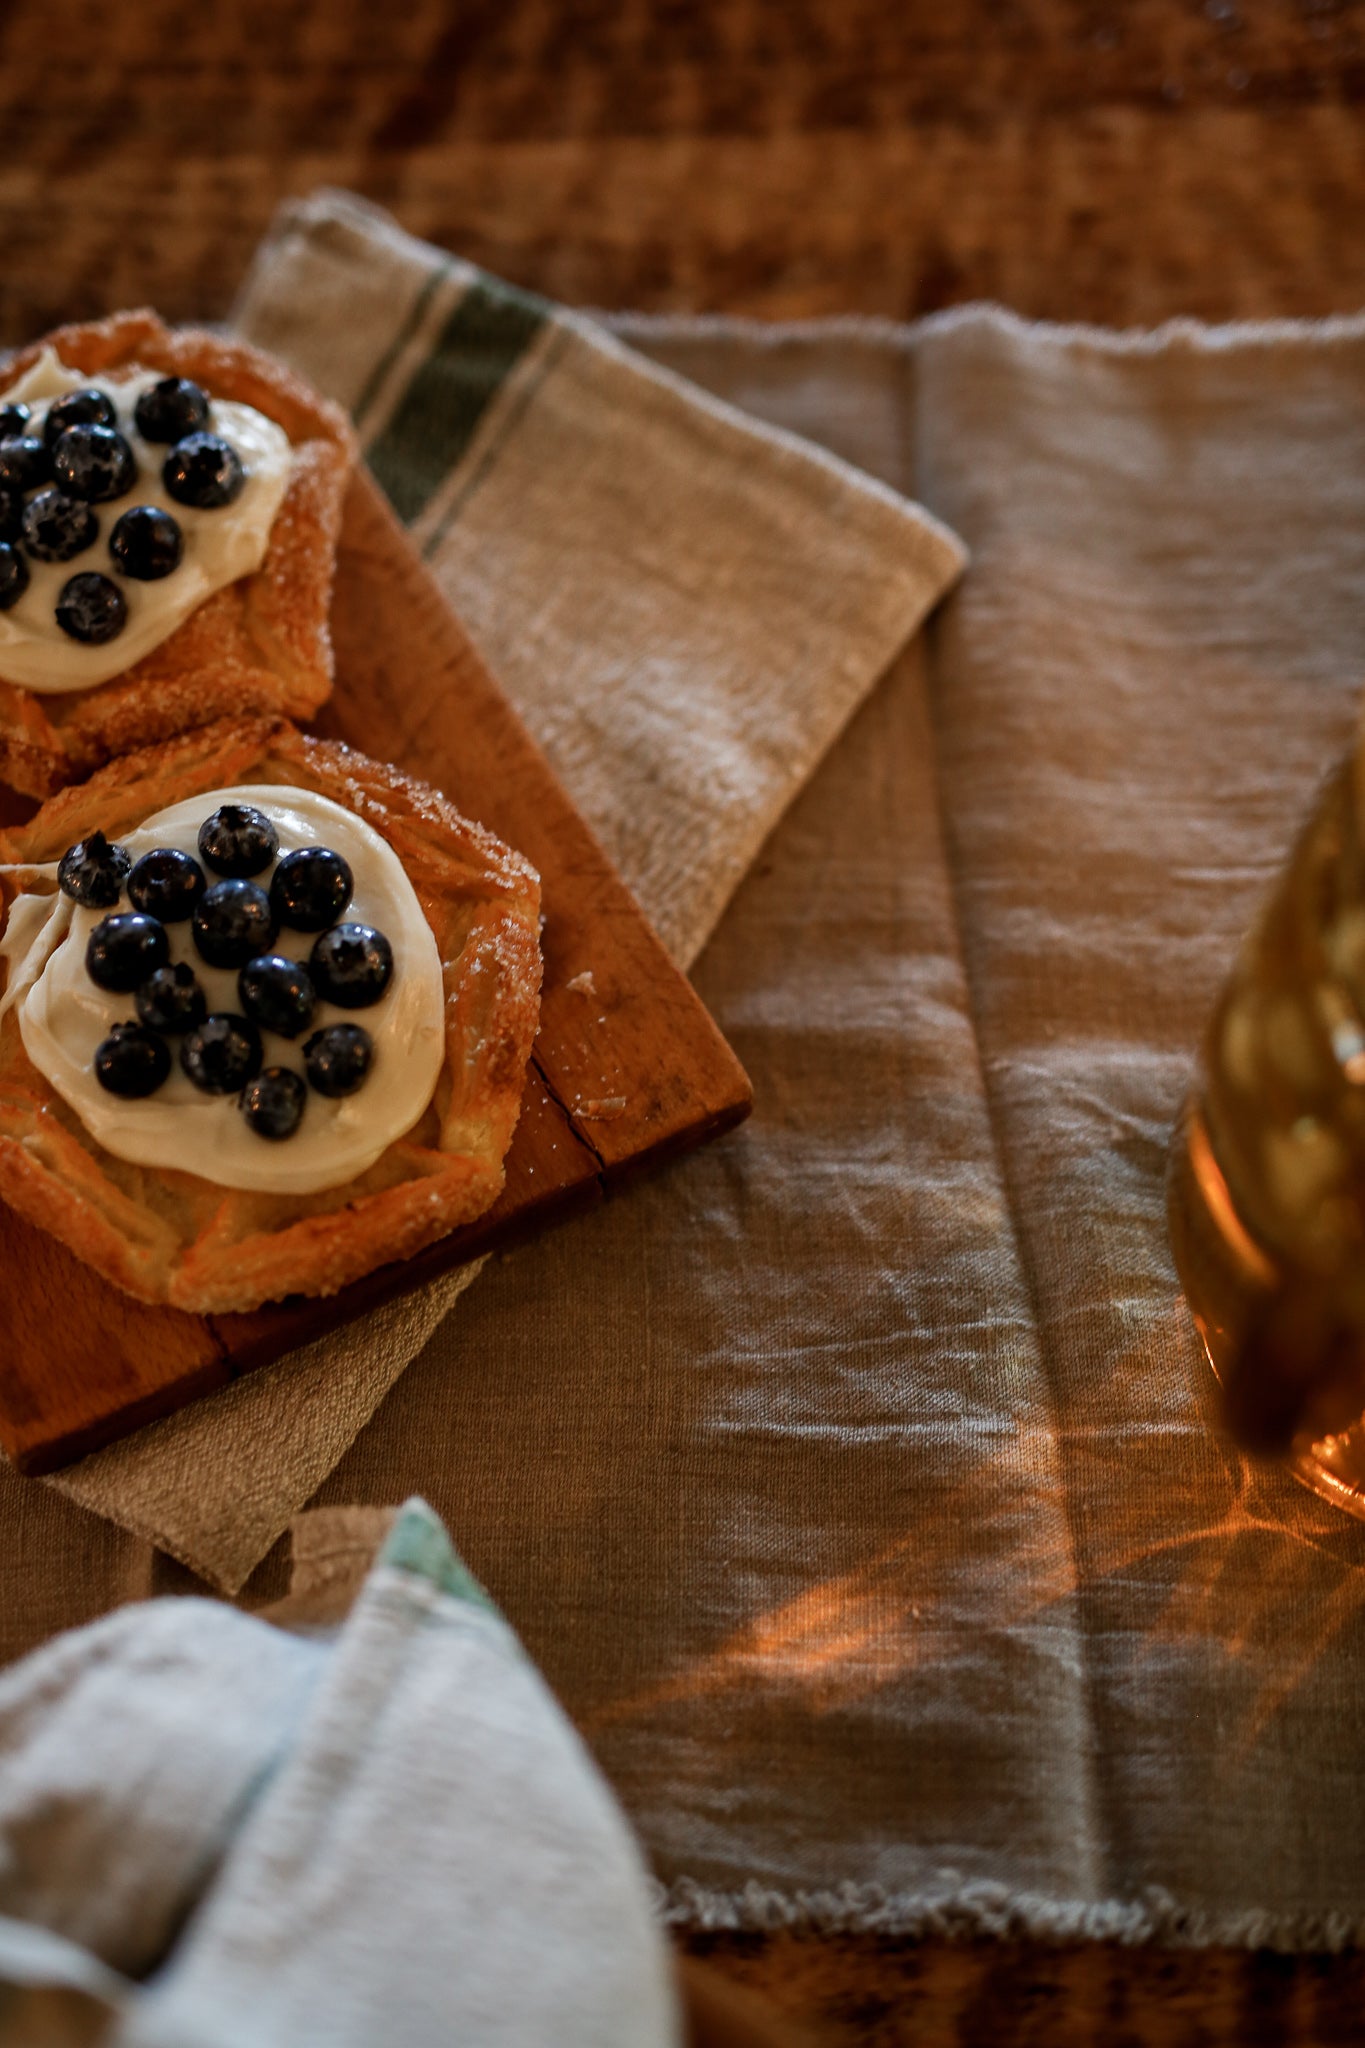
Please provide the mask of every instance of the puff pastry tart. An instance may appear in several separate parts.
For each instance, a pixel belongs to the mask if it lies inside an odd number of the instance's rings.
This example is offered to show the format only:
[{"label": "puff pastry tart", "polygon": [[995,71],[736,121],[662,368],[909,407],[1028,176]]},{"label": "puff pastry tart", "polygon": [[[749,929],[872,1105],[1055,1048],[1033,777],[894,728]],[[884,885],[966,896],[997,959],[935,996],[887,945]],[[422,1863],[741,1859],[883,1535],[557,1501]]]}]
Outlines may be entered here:
[{"label": "puff pastry tart", "polygon": [[29,823],[0,836],[0,1197],[138,1299],[199,1312],[243,1310],[290,1293],[327,1294],[384,1262],[408,1256],[485,1211],[499,1195],[539,1013],[539,879],[526,861],[422,784],[339,745],[305,738],[284,720],[223,721],[123,758],[50,799]]},{"label": "puff pastry tart", "polygon": [[150,311],[135,311],[57,330],[0,364],[0,780],[31,796],[47,796],[112,758],[227,716],[309,716],[328,696],[333,674],[328,618],[335,548],[355,442],[345,415],[272,359],[238,341],[192,329],[170,330]]}]

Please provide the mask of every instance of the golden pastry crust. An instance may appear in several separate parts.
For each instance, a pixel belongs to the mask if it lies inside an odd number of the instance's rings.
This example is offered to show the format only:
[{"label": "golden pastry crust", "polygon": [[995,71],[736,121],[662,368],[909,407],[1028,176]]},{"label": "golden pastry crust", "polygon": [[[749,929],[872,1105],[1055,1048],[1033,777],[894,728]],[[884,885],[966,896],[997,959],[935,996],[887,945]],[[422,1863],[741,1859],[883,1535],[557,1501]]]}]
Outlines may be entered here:
[{"label": "golden pastry crust", "polygon": [[0,678],[0,779],[28,795],[45,797],[114,757],[231,715],[278,714],[305,719],[331,694],[332,657],[328,620],[335,549],[355,444],[346,416],[272,358],[240,342],[194,329],[171,330],[144,309],[58,329],[8,358],[0,369],[0,396],[51,346],[68,367],[90,377],[114,370],[152,369],[192,378],[213,394],[250,404],[282,427],[294,446],[290,477],[261,569],[212,595],[165,641],[130,669],[89,690],[44,695]]},{"label": "golden pastry crust", "polygon": [[[15,1006],[0,1021],[0,1197],[138,1299],[202,1313],[248,1309],[290,1293],[329,1294],[381,1264],[413,1254],[490,1207],[503,1186],[505,1157],[518,1116],[540,1007],[539,879],[529,864],[427,787],[344,746],[307,738],[283,721],[225,721],[119,761],[47,802],[29,824],[0,835],[0,862],[48,862],[96,827],[117,838],[163,807],[203,791],[243,783],[273,783],[310,788],[353,811],[382,835],[398,854],[436,938],[446,989],[446,1061],[433,1099],[420,1121],[362,1176],[310,1196],[280,1196],[226,1189],[191,1174],[133,1166],[102,1149],[26,1056]],[[5,920],[24,878],[0,874]]]}]

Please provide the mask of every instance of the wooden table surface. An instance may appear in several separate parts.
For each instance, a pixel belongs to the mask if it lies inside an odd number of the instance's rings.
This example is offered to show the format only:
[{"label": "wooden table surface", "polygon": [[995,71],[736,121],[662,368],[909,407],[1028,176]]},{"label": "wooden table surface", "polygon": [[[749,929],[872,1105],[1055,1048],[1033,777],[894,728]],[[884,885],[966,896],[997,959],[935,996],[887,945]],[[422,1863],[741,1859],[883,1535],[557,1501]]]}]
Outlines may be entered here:
[{"label": "wooden table surface", "polygon": [[[58,321],[146,300],[174,319],[221,316],[276,202],[325,181],[354,188],[390,206],[404,223],[518,282],[579,304],[782,316],[855,312],[903,317],[986,296],[1034,316],[1132,325],[1186,312],[1212,318],[1311,315],[1365,306],[1365,6],[1354,0],[737,0],[415,0],[385,9],[348,0],[187,7],[183,0],[10,0],[0,8],[0,342],[17,342]],[[721,1937],[693,1943],[831,2043],[1270,2043],[1349,2042],[1365,2038],[1365,1960],[1088,1948]]]}]

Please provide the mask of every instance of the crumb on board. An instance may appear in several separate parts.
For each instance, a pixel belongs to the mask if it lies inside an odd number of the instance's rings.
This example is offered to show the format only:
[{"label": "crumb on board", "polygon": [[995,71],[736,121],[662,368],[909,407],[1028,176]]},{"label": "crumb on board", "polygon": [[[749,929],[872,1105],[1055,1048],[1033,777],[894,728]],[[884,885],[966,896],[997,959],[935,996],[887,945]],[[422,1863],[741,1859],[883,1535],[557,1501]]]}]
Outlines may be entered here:
[{"label": "crumb on board", "polygon": [[626,1112],[628,1099],[625,1095],[616,1095],[601,1098],[579,1099],[574,1108],[574,1113],[587,1120],[602,1121],[616,1120]]},{"label": "crumb on board", "polygon": [[564,984],[567,991],[595,996],[597,995],[593,974],[590,969],[583,969]]}]

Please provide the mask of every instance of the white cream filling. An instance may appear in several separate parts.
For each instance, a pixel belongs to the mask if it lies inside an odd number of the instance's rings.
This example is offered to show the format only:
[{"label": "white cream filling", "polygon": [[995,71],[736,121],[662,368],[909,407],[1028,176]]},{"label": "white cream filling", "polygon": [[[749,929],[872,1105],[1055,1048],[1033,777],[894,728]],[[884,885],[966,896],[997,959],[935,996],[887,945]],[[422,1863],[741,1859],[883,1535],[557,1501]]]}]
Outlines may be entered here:
[{"label": "white cream filling", "polygon": [[[292,453],[288,437],[277,424],[249,406],[210,395],[209,429],[233,445],[245,470],[245,484],[233,504],[210,511],[184,506],[170,497],[160,475],[170,446],[143,441],[132,422],[136,398],[166,374],[156,369],[125,377],[87,377],[67,369],[49,348],[23,377],[0,394],[0,403],[22,402],[32,409],[26,433],[40,437],[51,400],[91,385],[108,393],[137,461],[137,479],[127,494],[94,507],[100,530],[95,542],[64,563],[39,563],[21,547],[32,580],[15,605],[0,615],[0,678],[42,694],[61,694],[93,687],[133,666],[163,642],[213,593],[260,567],[288,481]],[[181,563],[169,576],[148,583],[129,578],[116,568],[107,543],[120,514],[142,504],[169,511],[180,526],[184,544]],[[90,570],[111,577],[125,597],[128,620],[120,633],[102,646],[87,646],[69,637],[56,622],[55,609],[62,588],[71,576]]]},{"label": "white cream filling", "polygon": [[[93,1053],[115,1023],[137,1020],[133,997],[104,992],[89,978],[84,962],[89,934],[107,911],[82,909],[64,895],[22,894],[12,906],[0,949],[10,968],[0,1012],[16,1004],[27,1055],[102,1147],[129,1163],[185,1171],[225,1187],[278,1194],[309,1194],[361,1175],[419,1119],[432,1097],[444,1060],[444,990],[439,952],[411,883],[391,846],[362,820],[325,798],[303,789],[253,785],[213,791],[162,810],[120,841],[134,859],[158,846],[178,847],[196,859],[200,824],[223,802],[248,803],[267,811],[278,833],[281,854],[303,846],[326,845],[342,855],[353,871],[354,895],[343,916],[381,929],[393,948],[394,974],[384,997],[372,1007],[349,1011],[321,1001],[308,1028],[293,1042],[263,1030],[264,1066],[286,1066],[304,1074],[303,1047],[313,1032],[338,1021],[360,1024],[374,1040],[373,1066],[358,1092],[332,1101],[309,1089],[302,1121],[292,1137],[273,1141],[250,1131],[233,1096],[208,1096],[193,1086],[179,1066],[180,1038],[169,1037],[173,1063],[168,1080],[148,1099],[125,1101],[102,1089],[93,1075]],[[241,1013],[236,971],[210,968],[196,952],[189,919],[166,925],[171,961],[191,964],[205,991],[210,1012]],[[285,927],[270,949],[306,963],[316,936]],[[268,889],[270,870],[253,879]],[[115,910],[131,909],[125,893]]]}]

